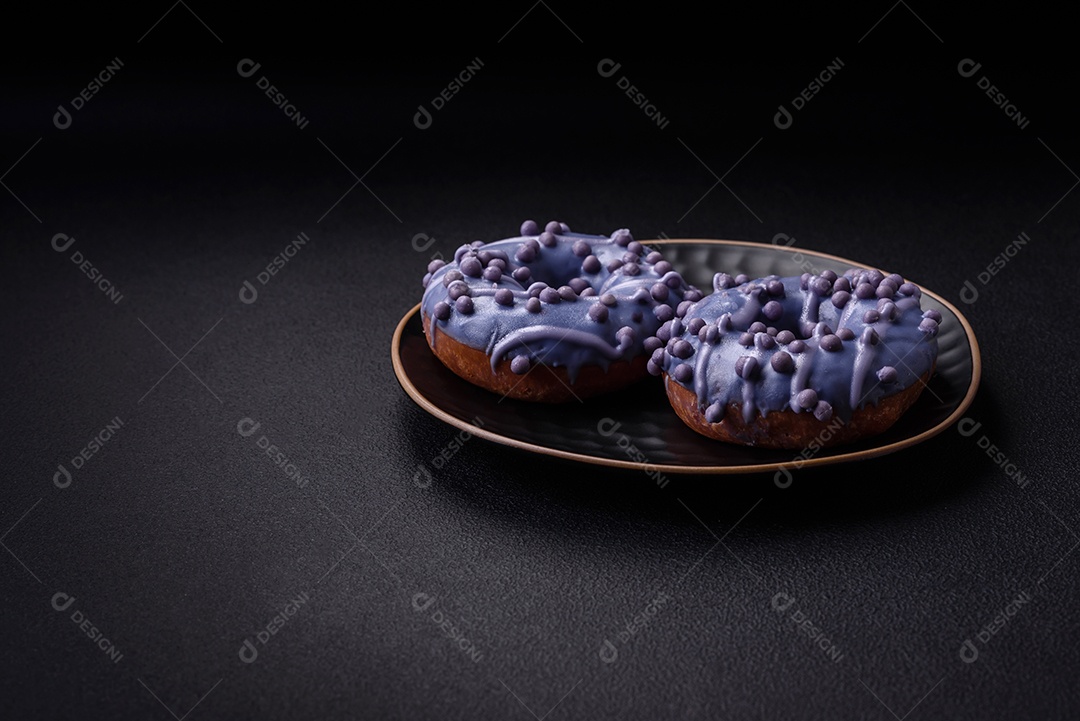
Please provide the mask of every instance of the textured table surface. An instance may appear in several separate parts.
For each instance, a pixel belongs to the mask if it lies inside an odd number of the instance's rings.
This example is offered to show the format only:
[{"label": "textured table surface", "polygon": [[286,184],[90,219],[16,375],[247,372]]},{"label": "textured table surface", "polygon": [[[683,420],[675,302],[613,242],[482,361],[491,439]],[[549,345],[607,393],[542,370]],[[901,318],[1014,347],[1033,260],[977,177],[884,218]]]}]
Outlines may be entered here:
[{"label": "textured table surface", "polygon": [[[307,7],[288,17],[218,17],[212,8],[181,3],[115,19],[90,36],[91,17],[19,23],[39,43],[8,67],[0,215],[5,235],[4,404],[0,690],[13,718],[536,718],[1074,718],[1080,713],[1077,573],[1080,539],[1075,408],[1077,330],[1068,295],[1077,283],[1080,155],[1069,110],[1076,65],[1031,33],[1065,25],[1060,17],[998,18],[991,34],[904,3],[837,18],[752,12],[719,32],[707,16],[635,17],[613,5],[602,22],[550,3],[508,8],[456,31],[451,12],[366,24]],[[419,300],[422,269],[434,254],[512,234],[524,218],[564,220],[578,231],[792,243],[890,268],[938,292],[967,314],[982,346],[983,382],[964,423],[913,449],[868,462],[796,472],[788,489],[759,476],[674,477],[662,489],[645,473],[580,466],[461,436],[414,405],[395,380],[388,354],[394,325]]]}]

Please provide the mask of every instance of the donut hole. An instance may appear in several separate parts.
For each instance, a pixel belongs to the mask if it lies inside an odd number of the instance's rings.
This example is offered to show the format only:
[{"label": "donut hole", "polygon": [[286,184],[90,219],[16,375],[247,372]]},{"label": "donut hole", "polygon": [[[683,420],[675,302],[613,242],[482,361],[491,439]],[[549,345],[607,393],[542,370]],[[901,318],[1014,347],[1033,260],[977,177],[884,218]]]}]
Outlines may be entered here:
[{"label": "donut hole", "polygon": [[585,288],[590,287],[599,292],[602,283],[610,274],[603,266],[596,274],[584,273],[582,265],[583,259],[571,253],[558,253],[549,251],[543,253],[533,262],[516,264],[530,269],[530,279],[522,285],[526,288],[533,283],[540,282],[557,289],[564,286],[571,286],[579,296]]}]

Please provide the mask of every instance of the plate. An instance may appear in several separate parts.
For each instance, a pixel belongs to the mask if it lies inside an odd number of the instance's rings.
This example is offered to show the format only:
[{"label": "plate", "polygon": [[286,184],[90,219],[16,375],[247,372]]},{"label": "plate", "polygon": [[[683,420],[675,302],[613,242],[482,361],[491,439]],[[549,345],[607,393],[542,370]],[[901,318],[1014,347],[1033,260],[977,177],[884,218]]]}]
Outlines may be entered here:
[{"label": "plate", "polygon": [[[920,285],[924,309],[937,309],[942,315],[936,371],[916,403],[886,433],[852,444],[799,454],[791,451],[733,445],[701,436],[684,425],[669,406],[661,383],[650,377],[629,393],[617,393],[563,405],[541,405],[501,397],[470,384],[445,368],[427,345],[417,304],[399,322],[392,341],[392,359],[397,378],[408,395],[431,415],[479,437],[527,451],[591,464],[638,469],[650,473],[730,474],[774,471],[863,460],[895,452],[925,441],[952,425],[970,407],[979,383],[981,363],[976,337],[968,321],[952,304]],[[709,289],[714,272],[745,273],[752,278],[775,274],[787,277],[809,271],[873,266],[814,251],[738,241],[677,239],[646,242],[662,250],[666,259],[693,285]]]}]

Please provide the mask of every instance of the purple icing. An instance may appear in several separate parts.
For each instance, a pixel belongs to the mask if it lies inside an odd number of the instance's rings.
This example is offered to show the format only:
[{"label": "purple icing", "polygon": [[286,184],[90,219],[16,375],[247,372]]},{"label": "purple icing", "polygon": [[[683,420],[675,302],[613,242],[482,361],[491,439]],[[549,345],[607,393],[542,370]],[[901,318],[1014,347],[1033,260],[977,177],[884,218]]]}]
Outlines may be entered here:
[{"label": "purple icing", "polygon": [[[833,271],[786,278],[771,276],[755,280],[718,273],[713,280],[714,294],[679,310],[689,320],[686,328],[665,324],[658,334],[670,350],[660,350],[654,364],[656,373],[665,372],[695,394],[708,422],[720,422],[729,403],[741,403],[744,418],[749,423],[755,415],[788,409],[811,413],[822,423],[836,417],[846,421],[854,411],[911,386],[932,367],[938,353],[936,337],[941,316],[937,311],[920,309],[921,290],[896,275],[887,276],[876,270],[852,269],[839,276]],[[674,373],[680,365],[691,365],[693,377],[684,383]],[[774,302],[782,312],[764,310]],[[687,355],[683,342],[692,346],[692,352]],[[683,357],[674,356],[673,349],[679,348]]]},{"label": "purple icing", "polygon": [[[513,373],[523,374],[539,359],[551,367],[566,367],[572,383],[583,366],[596,365],[606,369],[612,362],[650,355],[650,368],[657,371],[669,357],[656,333],[663,322],[675,319],[674,307],[685,308],[702,296],[685,283],[657,251],[646,248],[625,229],[615,231],[610,237],[572,233],[566,225],[553,220],[543,226],[529,220],[521,224],[522,236],[485,244],[475,243],[458,247],[454,262],[431,269],[421,308],[442,333],[490,356],[493,371],[500,361],[509,359]],[[678,339],[678,351],[690,359],[695,349],[686,339]],[[692,359],[678,373],[690,382],[694,372]]]}]

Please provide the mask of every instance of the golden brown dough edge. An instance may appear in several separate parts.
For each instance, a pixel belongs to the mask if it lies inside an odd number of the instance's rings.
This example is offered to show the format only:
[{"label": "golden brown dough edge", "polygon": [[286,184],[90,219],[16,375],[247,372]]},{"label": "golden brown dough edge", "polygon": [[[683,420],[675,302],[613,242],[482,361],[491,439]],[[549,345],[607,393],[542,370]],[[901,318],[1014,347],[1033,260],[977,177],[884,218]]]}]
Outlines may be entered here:
[{"label": "golden brown dough edge", "polygon": [[820,421],[810,412],[797,413],[790,409],[771,412],[763,417],[757,413],[750,423],[744,422],[741,403],[729,402],[724,418],[716,423],[708,423],[698,406],[696,394],[664,375],[665,386],[670,403],[677,414],[690,428],[708,437],[737,444],[796,450],[805,448],[815,441],[822,447],[844,444],[882,433],[889,428],[915,403],[934,370],[932,366],[918,382],[899,392],[882,398],[876,406],[866,406],[854,412],[851,419],[845,423],[836,417],[828,421]]},{"label": "golden brown dough edge", "polygon": [[565,367],[537,366],[524,375],[512,373],[509,360],[499,361],[493,374],[487,353],[462,344],[435,327],[435,339],[428,337],[432,329],[429,316],[422,315],[423,327],[429,346],[444,365],[463,379],[502,396],[522,400],[546,403],[565,403],[618,390],[640,381],[648,376],[646,368],[648,357],[644,354],[630,361],[614,361],[606,371],[598,365],[585,366],[580,369],[575,383],[571,383]]}]

